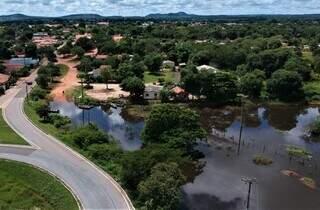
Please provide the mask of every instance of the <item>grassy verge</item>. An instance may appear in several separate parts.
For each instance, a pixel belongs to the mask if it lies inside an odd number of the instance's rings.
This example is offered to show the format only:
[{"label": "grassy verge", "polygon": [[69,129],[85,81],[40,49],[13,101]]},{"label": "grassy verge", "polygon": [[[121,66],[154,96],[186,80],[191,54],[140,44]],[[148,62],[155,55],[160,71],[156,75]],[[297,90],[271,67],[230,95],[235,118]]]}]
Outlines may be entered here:
[{"label": "grassy verge", "polygon": [[148,72],[144,72],[144,79],[145,83],[151,83],[158,82],[158,81],[160,78],[165,80],[167,82],[180,82],[177,80],[179,80],[176,75],[178,73],[174,72],[170,71],[171,72],[162,72],[158,74],[156,74]]},{"label": "grassy verge", "polygon": [[31,101],[29,102],[25,102],[24,105],[24,109],[25,113],[30,121],[39,128],[46,133],[51,135],[61,140],[65,143],[70,146],[72,146],[71,142],[69,140],[68,142],[67,133],[62,131],[62,130],[57,128],[52,124],[48,123],[44,123],[40,117],[37,114],[33,106],[33,103],[35,103]]},{"label": "grassy verge", "polygon": [[2,114],[2,110],[0,108],[0,144],[9,144],[24,145],[28,145],[28,143],[24,140],[17,134],[13,131],[5,121],[3,118]]},{"label": "grassy verge", "polygon": [[52,210],[56,209],[63,210],[69,210],[78,209],[77,203],[72,195],[57,178],[55,178],[44,172],[22,163],[10,161],[0,160],[0,209],[41,209]]}]

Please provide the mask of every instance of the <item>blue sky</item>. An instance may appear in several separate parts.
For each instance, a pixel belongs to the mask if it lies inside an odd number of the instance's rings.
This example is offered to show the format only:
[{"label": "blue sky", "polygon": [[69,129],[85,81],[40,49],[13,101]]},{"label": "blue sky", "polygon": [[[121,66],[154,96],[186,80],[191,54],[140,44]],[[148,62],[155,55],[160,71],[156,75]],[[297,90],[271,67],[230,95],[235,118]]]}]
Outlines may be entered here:
[{"label": "blue sky", "polygon": [[163,13],[184,11],[185,12],[197,14],[210,14],[214,15],[219,14],[303,14],[320,13],[320,0],[0,0],[0,15],[19,13],[30,15],[45,16],[57,16],[69,14],[84,13],[94,13],[107,16],[112,15],[122,15],[126,16],[137,15],[144,15],[152,13]]}]

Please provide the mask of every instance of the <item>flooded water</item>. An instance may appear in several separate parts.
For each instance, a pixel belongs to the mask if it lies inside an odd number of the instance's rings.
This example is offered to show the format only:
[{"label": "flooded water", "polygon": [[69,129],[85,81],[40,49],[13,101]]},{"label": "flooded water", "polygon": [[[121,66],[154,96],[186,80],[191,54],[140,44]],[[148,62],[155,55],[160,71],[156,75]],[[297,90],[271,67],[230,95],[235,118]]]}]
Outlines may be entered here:
[{"label": "flooded water", "polygon": [[[270,107],[258,107],[246,110],[243,134],[243,141],[239,157],[236,152],[240,126],[240,111],[229,107],[222,110],[206,109],[201,110],[202,122],[211,134],[208,140],[211,146],[203,144],[198,147],[205,155],[206,165],[200,175],[195,178],[194,182],[184,186],[184,209],[195,210],[208,210],[219,209],[224,210],[245,209],[248,186],[240,179],[244,177],[255,178],[258,182],[252,185],[250,209],[279,210],[315,210],[320,209],[320,194],[319,190],[314,191],[306,187],[296,179],[282,175],[280,171],[284,169],[291,169],[305,176],[312,177],[320,184],[320,143],[307,143],[303,138],[304,131],[308,126],[319,114],[319,108],[308,108],[296,106],[274,106]],[[313,153],[313,159],[305,164],[290,160],[284,149],[289,143],[307,149]],[[258,154],[263,154],[268,157],[275,161],[271,166],[256,166],[251,159]],[[221,140],[215,136],[226,137],[229,141]]]},{"label": "flooded water", "polygon": [[[200,143],[199,148],[205,155],[204,160],[206,164],[201,174],[196,177],[193,182],[183,186],[183,210],[230,210],[245,209],[248,187],[240,178],[247,177],[256,178],[257,182],[252,185],[250,210],[320,210],[320,190],[311,190],[296,179],[282,175],[280,171],[284,169],[291,169],[305,176],[312,177],[320,184],[320,143],[314,143],[306,142],[303,138],[304,131],[308,126],[319,114],[319,108],[313,107],[289,106],[271,106],[269,107],[254,107],[245,110],[243,137],[240,150],[240,155],[237,155],[237,144],[240,126],[240,109],[229,107],[222,109],[213,109],[207,108],[200,110],[202,123],[210,135],[207,143]],[[125,120],[121,114],[121,108],[113,108],[104,111],[103,107],[95,107],[90,111],[83,111],[79,109],[72,103],[59,103],[53,102],[52,109],[59,109],[61,114],[70,117],[75,125],[80,125],[89,121],[97,124],[100,128],[114,136],[125,150],[135,150],[141,148],[140,134],[144,126],[144,122],[130,122]],[[312,160],[302,163],[294,160],[290,160],[284,149],[289,144],[305,148],[314,154]],[[253,155],[262,154],[270,158],[275,162],[270,166],[256,166],[252,161]]]},{"label": "flooded water", "polygon": [[59,110],[61,115],[68,116],[71,120],[73,125],[81,125],[86,124],[89,122],[96,124],[100,129],[107,132],[113,136],[120,143],[122,148],[129,151],[140,149],[142,142],[140,138],[140,134],[142,131],[144,124],[143,122],[129,122],[125,120],[121,114],[121,108],[116,108],[104,109],[104,107],[95,107],[90,110],[83,110],[78,108],[74,103],[68,102],[52,102],[50,107],[54,110]]}]

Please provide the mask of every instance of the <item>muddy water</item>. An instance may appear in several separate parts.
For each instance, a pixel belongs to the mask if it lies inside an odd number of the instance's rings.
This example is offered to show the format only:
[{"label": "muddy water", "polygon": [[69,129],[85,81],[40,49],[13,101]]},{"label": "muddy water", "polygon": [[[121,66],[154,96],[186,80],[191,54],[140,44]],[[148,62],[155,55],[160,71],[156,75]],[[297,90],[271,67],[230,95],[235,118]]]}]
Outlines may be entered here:
[{"label": "muddy water", "polygon": [[[245,109],[243,136],[239,157],[237,153],[237,143],[240,125],[240,109],[229,107],[221,109],[213,109],[207,108],[200,110],[202,123],[210,135],[207,143],[200,143],[199,148],[205,155],[204,160],[206,164],[201,174],[194,179],[193,183],[189,183],[183,187],[184,198],[182,206],[182,210],[230,210],[245,209],[248,186],[241,181],[242,176],[256,178],[258,182],[252,185],[250,209],[255,210],[320,210],[320,194],[319,190],[314,191],[306,187],[294,178],[284,176],[279,172],[283,169],[292,169],[304,176],[308,176],[313,178],[320,184],[320,143],[308,143],[302,137],[306,128],[319,114],[319,108],[313,107],[287,106],[271,106],[269,107],[253,107]],[[59,109],[61,114],[70,117],[74,125],[80,125],[89,121],[95,123],[103,130],[113,135],[125,150],[135,150],[141,148],[140,134],[144,126],[144,122],[130,122],[125,120],[121,114],[121,108],[106,110],[101,107],[94,108],[90,111],[83,111],[71,103],[62,103],[55,102],[51,105],[55,109]],[[285,146],[291,144],[308,149],[313,155],[312,160],[302,163],[294,160],[290,160],[285,151]],[[255,154],[263,154],[275,161],[271,166],[257,166],[251,162]]]},{"label": "muddy water", "polygon": [[[209,145],[203,144],[199,146],[200,150],[205,154],[206,165],[201,174],[195,178],[194,183],[190,183],[184,186],[184,201],[185,205],[183,209],[198,209],[204,210],[219,209],[223,210],[236,209],[245,209],[248,186],[241,181],[242,177],[257,178],[257,183],[252,186],[250,209],[279,210],[315,210],[320,209],[320,194],[319,190],[314,191],[309,189],[303,185],[296,179],[284,176],[279,172],[283,169],[292,169],[304,176],[308,176],[314,178],[320,184],[320,143],[307,143],[302,137],[304,132],[307,127],[319,114],[319,108],[308,108],[296,106],[273,106],[271,107],[257,107],[246,110],[245,119],[245,126],[243,132],[244,143],[241,143],[240,156],[236,154],[237,147],[236,143],[238,139],[240,124],[240,111],[229,107],[222,110],[205,109],[201,110],[202,116],[202,121],[211,135],[208,140]],[[313,153],[313,159],[303,164],[299,162],[290,160],[285,151],[285,145],[291,144],[308,149]],[[252,157],[257,154],[262,154],[274,160],[274,164],[270,166],[257,166],[252,163]],[[221,140],[215,136],[225,137],[229,140]]]},{"label": "muddy water", "polygon": [[96,124],[100,129],[107,132],[113,136],[118,141],[123,149],[130,151],[140,149],[142,142],[140,138],[140,134],[143,128],[144,124],[143,122],[129,122],[125,120],[121,115],[121,108],[113,108],[107,109],[103,107],[95,107],[90,110],[83,110],[78,108],[74,103],[68,102],[52,102],[50,107],[54,110],[59,110],[61,115],[70,117],[73,125],[81,125],[86,124],[89,122]]}]

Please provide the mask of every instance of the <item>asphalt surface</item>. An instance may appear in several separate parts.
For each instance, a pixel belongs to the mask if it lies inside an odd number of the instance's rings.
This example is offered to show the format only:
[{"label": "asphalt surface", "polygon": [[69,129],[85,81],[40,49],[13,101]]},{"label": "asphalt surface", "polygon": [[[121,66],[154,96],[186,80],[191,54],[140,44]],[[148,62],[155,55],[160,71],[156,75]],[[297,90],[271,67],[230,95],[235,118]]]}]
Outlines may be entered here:
[{"label": "asphalt surface", "polygon": [[8,99],[3,107],[3,113],[9,125],[20,135],[32,145],[30,148],[9,147],[0,145],[0,158],[24,162],[41,168],[55,175],[65,183],[77,198],[83,209],[93,210],[120,209],[134,209],[129,199],[124,191],[110,176],[78,154],[53,137],[46,134],[32,124],[27,118],[23,111],[23,106],[25,95],[25,84],[22,83],[17,89],[17,93]]}]

